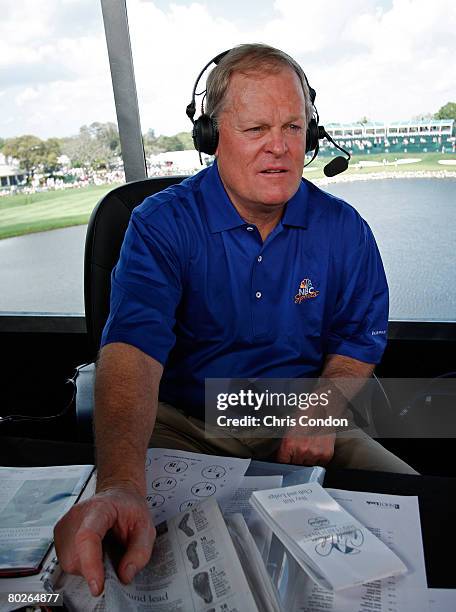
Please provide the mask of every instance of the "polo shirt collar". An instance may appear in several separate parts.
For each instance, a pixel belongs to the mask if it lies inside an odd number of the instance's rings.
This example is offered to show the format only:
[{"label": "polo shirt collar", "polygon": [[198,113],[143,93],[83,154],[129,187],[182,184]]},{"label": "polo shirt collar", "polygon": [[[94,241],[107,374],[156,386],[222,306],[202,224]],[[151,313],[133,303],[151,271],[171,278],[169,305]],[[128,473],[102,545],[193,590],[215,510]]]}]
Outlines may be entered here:
[{"label": "polo shirt collar", "polygon": [[[200,186],[206,212],[206,216],[211,233],[216,233],[242,226],[246,224],[232,203],[227,194],[220,177],[216,160],[210,168],[209,168],[202,180]],[[307,228],[308,187],[305,181],[302,180],[296,193],[288,202],[283,216],[281,221],[283,225],[289,226]]]},{"label": "polo shirt collar", "polygon": [[215,160],[213,165],[209,168],[201,182],[200,187],[206,212],[206,216],[211,233],[216,233],[242,226],[246,224],[230,200],[226,192],[218,171],[217,163]]},{"label": "polo shirt collar", "polygon": [[303,180],[301,180],[298,190],[292,198],[288,201],[282,220],[282,225],[304,228],[307,228],[307,223],[309,191],[307,183]]}]

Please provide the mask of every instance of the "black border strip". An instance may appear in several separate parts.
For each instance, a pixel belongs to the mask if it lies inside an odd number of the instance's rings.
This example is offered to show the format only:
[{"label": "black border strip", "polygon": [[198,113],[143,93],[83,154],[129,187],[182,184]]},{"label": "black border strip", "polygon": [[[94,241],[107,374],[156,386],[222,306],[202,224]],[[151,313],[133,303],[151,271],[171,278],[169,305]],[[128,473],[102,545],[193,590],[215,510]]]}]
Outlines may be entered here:
[{"label": "black border strip", "polygon": [[[0,333],[72,333],[87,334],[85,318],[82,314],[36,313],[25,313],[3,312],[0,316]],[[456,322],[410,321],[389,321],[388,340],[417,340],[456,341]]]}]

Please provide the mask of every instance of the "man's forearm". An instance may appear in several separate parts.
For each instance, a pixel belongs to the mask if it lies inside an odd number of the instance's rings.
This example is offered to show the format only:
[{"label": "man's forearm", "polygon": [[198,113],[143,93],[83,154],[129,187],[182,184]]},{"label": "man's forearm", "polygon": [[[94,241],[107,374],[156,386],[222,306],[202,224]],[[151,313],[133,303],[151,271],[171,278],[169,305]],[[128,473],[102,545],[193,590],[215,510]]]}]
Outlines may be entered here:
[{"label": "man's forearm", "polygon": [[100,491],[113,486],[133,486],[140,494],[145,494],[145,458],[148,445],[155,422],[158,398],[158,389],[163,368],[159,363],[132,346],[121,343],[112,343],[103,348],[98,362],[95,387],[95,408],[94,421],[97,456],[97,490]]},{"label": "man's forearm", "polygon": [[333,417],[337,417],[346,411],[348,403],[359,393],[373,373],[375,366],[346,356],[332,354],[327,356],[317,389],[317,391],[325,391],[330,383],[333,396],[330,404],[329,411]]}]

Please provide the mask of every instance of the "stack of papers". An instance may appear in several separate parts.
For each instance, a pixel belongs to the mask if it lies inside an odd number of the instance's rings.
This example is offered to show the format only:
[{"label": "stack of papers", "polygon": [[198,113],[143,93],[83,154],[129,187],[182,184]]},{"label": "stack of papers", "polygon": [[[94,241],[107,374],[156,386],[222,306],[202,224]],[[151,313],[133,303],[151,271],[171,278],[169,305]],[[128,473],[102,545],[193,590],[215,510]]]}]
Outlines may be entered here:
[{"label": "stack of papers", "polygon": [[345,510],[317,483],[307,484],[263,491],[253,492],[250,502],[264,520],[306,573],[315,581],[326,589],[337,590],[360,585],[366,582],[407,573],[407,568],[397,555],[393,552],[356,519]]}]

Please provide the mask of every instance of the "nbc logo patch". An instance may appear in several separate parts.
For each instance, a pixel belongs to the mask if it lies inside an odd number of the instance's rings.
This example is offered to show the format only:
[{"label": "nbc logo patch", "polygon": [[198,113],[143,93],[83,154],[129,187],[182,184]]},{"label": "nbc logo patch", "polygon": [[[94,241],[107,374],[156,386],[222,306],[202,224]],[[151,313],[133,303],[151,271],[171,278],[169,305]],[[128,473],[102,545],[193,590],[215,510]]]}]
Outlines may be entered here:
[{"label": "nbc logo patch", "polygon": [[315,289],[310,279],[306,278],[301,281],[299,287],[298,292],[295,296],[294,302],[298,304],[307,299],[318,297],[319,291]]}]

